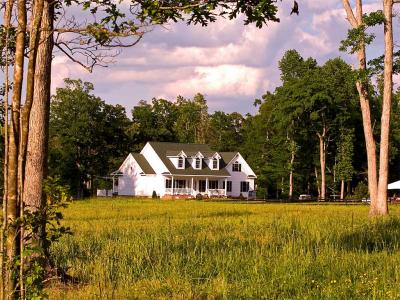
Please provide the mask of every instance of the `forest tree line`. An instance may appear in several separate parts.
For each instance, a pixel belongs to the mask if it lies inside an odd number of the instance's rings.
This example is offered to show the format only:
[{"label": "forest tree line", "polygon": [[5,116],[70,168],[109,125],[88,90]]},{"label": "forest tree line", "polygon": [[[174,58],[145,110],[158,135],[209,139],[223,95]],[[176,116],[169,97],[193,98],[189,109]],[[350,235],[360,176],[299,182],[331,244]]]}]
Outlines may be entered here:
[{"label": "forest tree line", "polygon": [[[255,99],[254,104],[258,110],[255,115],[217,111],[210,113],[205,95],[199,93],[190,99],[180,96],[172,100],[154,98],[150,100],[141,100],[132,110],[129,116],[123,106],[107,104],[93,93],[95,87],[90,83],[66,78],[64,88],[58,88],[52,98],[50,121],[49,174],[60,176],[76,197],[88,196],[97,188],[107,188],[111,184],[107,178],[111,172],[116,170],[129,152],[139,152],[147,141],[194,143],[207,143],[217,151],[240,151],[246,158],[258,176],[257,187],[259,197],[289,199],[304,193],[325,199],[332,198],[358,198],[368,196],[365,145],[358,94],[356,88],[356,75],[350,66],[340,58],[331,59],[321,66],[312,58],[304,58],[295,50],[288,50],[280,60],[281,84],[273,91],[266,92],[261,99]],[[398,104],[400,92],[396,92],[392,110],[392,130],[390,153],[390,180],[398,180],[400,172],[400,125]],[[379,133],[379,121],[382,98],[382,85],[379,79],[373,92],[374,132]]]}]

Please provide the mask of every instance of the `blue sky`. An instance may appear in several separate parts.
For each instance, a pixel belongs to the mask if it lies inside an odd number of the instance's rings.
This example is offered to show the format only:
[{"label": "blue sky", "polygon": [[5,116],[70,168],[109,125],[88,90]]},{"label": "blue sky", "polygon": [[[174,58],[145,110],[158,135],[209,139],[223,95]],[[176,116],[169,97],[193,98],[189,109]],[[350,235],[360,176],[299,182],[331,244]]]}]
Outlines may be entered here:
[{"label": "blue sky", "polygon": [[[350,63],[354,63],[354,57],[338,51],[339,43],[346,35],[348,26],[340,0],[298,0],[300,7],[300,15],[289,16],[292,1],[282,1],[279,14],[281,19],[281,23],[271,23],[260,30],[253,25],[244,26],[241,19],[233,21],[221,20],[207,27],[193,26],[189,27],[184,24],[172,24],[164,28],[157,28],[147,34],[139,44],[122,52],[108,68],[96,68],[93,73],[89,73],[63,56],[57,54],[53,63],[52,89],[61,86],[64,77],[79,78],[94,83],[95,89],[94,93],[109,103],[126,106],[129,115],[132,108],[141,100],[150,100],[154,97],[162,97],[173,101],[177,95],[191,97],[198,92],[205,94],[211,111],[221,110],[227,112],[254,113],[253,101],[268,90],[272,90],[280,83],[277,63],[287,49],[296,49],[305,57],[313,56],[321,64],[327,60],[339,56]],[[379,55],[384,51],[380,28],[377,32],[378,39],[369,51],[369,58]],[[366,11],[380,8],[381,1],[365,1]],[[398,17],[394,26],[399,27]]]}]

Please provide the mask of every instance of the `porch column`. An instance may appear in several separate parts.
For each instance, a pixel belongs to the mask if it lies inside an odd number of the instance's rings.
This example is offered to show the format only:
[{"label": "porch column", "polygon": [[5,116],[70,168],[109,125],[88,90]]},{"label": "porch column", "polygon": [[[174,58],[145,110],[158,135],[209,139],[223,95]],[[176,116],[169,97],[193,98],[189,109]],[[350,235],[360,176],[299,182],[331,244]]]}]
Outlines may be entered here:
[{"label": "porch column", "polygon": [[225,178],[225,196],[227,196],[227,178]]},{"label": "porch column", "polygon": [[172,175],[172,183],[171,181],[172,187],[172,195],[174,195],[174,178]]},{"label": "porch column", "polygon": [[115,176],[113,176],[112,179],[112,193],[114,193],[115,187]]},{"label": "porch column", "polygon": [[192,176],[191,181],[191,190],[192,188],[191,194],[194,195],[194,180]]},{"label": "porch column", "polygon": [[209,181],[207,176],[206,179],[206,193],[209,194]]}]

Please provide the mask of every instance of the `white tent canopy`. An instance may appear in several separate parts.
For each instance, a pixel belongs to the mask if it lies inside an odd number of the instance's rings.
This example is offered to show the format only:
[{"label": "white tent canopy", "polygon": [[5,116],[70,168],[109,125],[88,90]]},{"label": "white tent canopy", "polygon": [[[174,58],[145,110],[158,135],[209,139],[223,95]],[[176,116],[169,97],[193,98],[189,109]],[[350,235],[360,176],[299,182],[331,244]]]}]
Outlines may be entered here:
[{"label": "white tent canopy", "polygon": [[389,190],[400,189],[400,180],[389,184],[388,187]]}]

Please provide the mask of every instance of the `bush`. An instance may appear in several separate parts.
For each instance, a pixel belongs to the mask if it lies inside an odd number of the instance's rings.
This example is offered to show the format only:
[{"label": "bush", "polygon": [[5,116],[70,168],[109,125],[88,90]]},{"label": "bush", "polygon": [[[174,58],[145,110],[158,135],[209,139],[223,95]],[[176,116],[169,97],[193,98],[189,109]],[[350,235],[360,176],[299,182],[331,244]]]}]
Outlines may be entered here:
[{"label": "bush", "polygon": [[202,200],[203,198],[202,194],[198,193],[196,196],[197,201],[198,200]]},{"label": "bush", "polygon": [[152,195],[153,200],[154,199],[158,198],[156,191],[153,190]]},{"label": "bush", "polygon": [[358,200],[360,199],[367,198],[369,197],[369,193],[367,184],[365,182],[361,181],[357,184],[357,185],[354,191],[353,195],[352,195],[348,198],[352,199],[356,199]]}]

